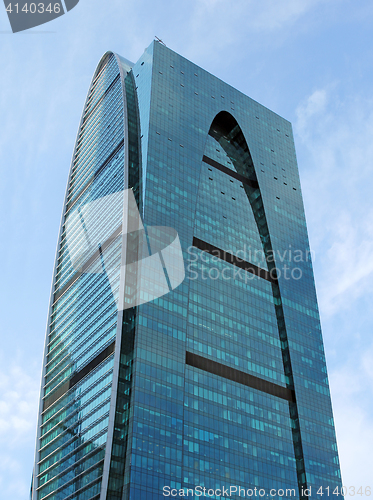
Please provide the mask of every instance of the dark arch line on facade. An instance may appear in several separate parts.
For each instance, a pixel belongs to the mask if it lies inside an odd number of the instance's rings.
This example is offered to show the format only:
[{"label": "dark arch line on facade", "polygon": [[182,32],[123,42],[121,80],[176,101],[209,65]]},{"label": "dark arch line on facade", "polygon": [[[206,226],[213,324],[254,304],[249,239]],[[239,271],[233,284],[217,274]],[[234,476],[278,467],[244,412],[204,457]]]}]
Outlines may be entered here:
[{"label": "dark arch line on facade", "polygon": [[[221,111],[215,117],[210,127],[209,135],[217,141],[228,156],[240,178],[244,178],[248,181],[243,183],[243,187],[249,201],[259,233],[269,273],[273,277],[277,278],[277,273],[273,255],[274,255],[261,192],[251,154],[242,130],[235,118],[228,111]],[[281,297],[280,288],[276,278],[271,283],[274,304],[281,347],[282,357],[287,388],[294,392],[294,381],[284,314]],[[298,410],[296,401],[289,401],[289,409],[298,483],[300,498],[304,497],[303,492],[307,487],[303,450],[300,428]]]}]

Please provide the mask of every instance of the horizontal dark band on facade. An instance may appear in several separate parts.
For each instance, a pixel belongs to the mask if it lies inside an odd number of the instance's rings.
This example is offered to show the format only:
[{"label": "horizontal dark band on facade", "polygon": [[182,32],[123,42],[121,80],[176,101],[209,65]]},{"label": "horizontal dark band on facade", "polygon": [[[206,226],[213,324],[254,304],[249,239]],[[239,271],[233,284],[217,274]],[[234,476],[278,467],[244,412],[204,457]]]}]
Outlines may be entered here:
[{"label": "horizontal dark band on facade", "polygon": [[255,389],[268,394],[285,400],[291,402],[295,402],[295,392],[289,389],[252,375],[246,373],[236,369],[187,351],[186,354],[186,364],[188,365],[202,370]]},{"label": "horizontal dark band on facade", "polygon": [[48,397],[44,400],[43,407],[43,412],[47,409],[53,404],[61,397],[72,388],[94,369],[114,352],[115,348],[115,341],[114,341],[102,351],[92,360],[79,371],[73,375],[70,379],[63,384],[55,391]]},{"label": "horizontal dark band on facade", "polygon": [[67,203],[65,213],[66,214],[76,203],[88,188],[94,181],[106,166],[118,152],[124,144],[124,139],[120,141],[120,142],[110,154],[103,162],[100,166],[96,171],[94,175],[92,175],[80,192],[71,200]]},{"label": "horizontal dark band on facade", "polygon": [[216,161],[204,155],[203,157],[203,161],[207,164],[227,174],[245,184],[255,189],[259,188],[258,182],[256,181],[251,180],[245,177],[230,169]]},{"label": "horizontal dark band on facade", "polygon": [[82,274],[84,274],[91,264],[93,264],[100,256],[101,252],[107,248],[111,244],[113,240],[121,234],[122,230],[122,225],[120,225],[112,234],[101,246],[84,264],[79,271],[76,272],[65,285],[54,294],[54,299],[53,303],[55,303],[73,284]]},{"label": "horizontal dark band on facade", "polygon": [[193,237],[193,246],[214,256],[224,261],[242,269],[255,275],[272,283],[277,283],[277,278],[271,276],[271,274],[266,270],[245,261],[224,250],[218,248],[198,238]]}]

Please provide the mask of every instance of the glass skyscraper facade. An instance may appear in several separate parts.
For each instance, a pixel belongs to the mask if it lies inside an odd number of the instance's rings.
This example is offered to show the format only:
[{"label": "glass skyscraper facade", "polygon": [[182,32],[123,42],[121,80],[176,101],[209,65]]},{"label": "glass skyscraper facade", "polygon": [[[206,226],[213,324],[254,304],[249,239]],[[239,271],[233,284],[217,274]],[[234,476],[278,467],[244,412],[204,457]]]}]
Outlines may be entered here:
[{"label": "glass skyscraper facade", "polygon": [[[259,489],[269,498],[320,498],[316,491],[340,492],[341,478],[317,302],[291,124],[282,118],[156,41],[151,44],[135,65],[113,53],[105,54],[95,72],[83,111],[69,176],[56,258],[45,347],[32,500],[159,500],[169,496],[197,496],[205,488],[205,496],[238,498],[259,496]],[[171,227],[177,232],[183,257],[185,277],[176,287],[164,255],[161,261],[168,293],[162,287],[156,270],[145,279],[146,286],[138,287],[139,274],[127,272],[131,265],[155,252],[150,240],[151,228]],[[136,228],[129,221],[134,205],[140,216]],[[143,246],[138,234],[144,232]]]}]

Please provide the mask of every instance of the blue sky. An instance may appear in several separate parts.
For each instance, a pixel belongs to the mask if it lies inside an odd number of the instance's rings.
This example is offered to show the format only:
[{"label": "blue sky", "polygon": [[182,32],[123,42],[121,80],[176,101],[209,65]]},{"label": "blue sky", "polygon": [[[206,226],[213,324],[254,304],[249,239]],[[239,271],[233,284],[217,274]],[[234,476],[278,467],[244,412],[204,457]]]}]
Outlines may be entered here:
[{"label": "blue sky", "polygon": [[223,0],[156,1],[144,0],[81,0],[76,8],[57,20],[27,32],[12,35],[4,8],[0,7],[0,235],[1,239],[0,336],[0,497],[8,500],[25,500],[29,490],[33,458],[43,344],[54,257],[64,194],[78,123],[91,78],[101,55],[111,49],[135,62],[155,36],[161,37],[168,46],[292,122],[294,133],[311,245],[315,255],[314,266],[336,425],[343,479],[345,486],[371,486],[371,450],[373,446],[373,321],[372,317],[373,229],[373,142],[372,45],[373,5],[370,0],[236,0],[233,4]]}]

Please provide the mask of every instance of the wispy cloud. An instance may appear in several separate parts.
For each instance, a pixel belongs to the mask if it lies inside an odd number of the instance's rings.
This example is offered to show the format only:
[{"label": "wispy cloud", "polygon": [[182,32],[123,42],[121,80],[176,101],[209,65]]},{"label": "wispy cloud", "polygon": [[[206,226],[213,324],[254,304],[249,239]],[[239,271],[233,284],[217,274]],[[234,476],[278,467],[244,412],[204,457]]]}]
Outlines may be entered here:
[{"label": "wispy cloud", "polygon": [[373,132],[373,101],[351,97],[342,102],[338,96],[338,84],[333,84],[326,88],[316,90],[297,108],[297,121],[295,129],[302,142],[301,162],[303,171],[302,179],[307,188],[304,194],[310,227],[315,229],[311,237],[313,248],[317,256],[315,265],[319,280],[320,303],[322,312],[327,315],[333,314],[342,308],[351,307],[352,303],[372,288],[373,263],[371,257],[373,253],[373,208],[371,204],[370,187],[372,180],[372,172],[373,144],[371,140]]},{"label": "wispy cloud", "polygon": [[35,440],[38,391],[37,374],[25,369],[15,362],[5,361],[4,355],[0,354],[2,368],[0,372],[0,487],[3,498],[26,498],[30,487],[32,468],[32,463],[25,463],[22,457],[34,447]]},{"label": "wispy cloud", "polygon": [[301,168],[307,217],[311,243],[316,254],[315,267],[321,315],[324,325],[325,342],[332,348],[329,352],[329,373],[343,481],[346,486],[367,487],[371,472],[371,449],[373,441],[373,406],[371,402],[373,394],[373,346],[371,342],[370,299],[373,289],[372,281],[373,267],[373,210],[371,199],[373,144],[371,140],[373,132],[373,101],[362,96],[344,95],[341,82],[334,82],[326,87],[317,89],[298,106],[295,129],[298,140],[298,155]]},{"label": "wispy cloud", "polygon": [[334,411],[342,473],[343,484],[349,487],[355,487],[357,491],[360,486],[365,487],[370,486],[371,468],[371,449],[373,441],[373,421],[372,416],[373,406],[372,402],[373,398],[373,345],[362,355],[354,353],[347,362],[331,373],[330,381],[332,390]]},{"label": "wispy cloud", "polygon": [[173,30],[169,29],[164,33],[165,37],[169,37],[169,41],[183,47],[187,56],[194,60],[199,60],[206,58],[227,62],[233,59],[248,55],[255,47],[278,46],[284,38],[288,37],[292,27],[302,19],[306,19],[306,14],[314,10],[321,4],[326,4],[326,0],[285,0],[281,2],[274,0],[266,0],[259,2],[252,0],[238,0],[234,3],[230,3],[223,0],[191,0],[187,5],[183,22],[185,30],[179,31],[179,23],[174,24]]},{"label": "wispy cloud", "polygon": [[206,23],[206,19],[220,19],[222,25],[225,24],[226,28],[233,32],[238,25],[231,22],[242,18],[245,14],[246,23],[240,26],[258,32],[267,32],[285,28],[286,26],[295,22],[310,10],[317,7],[321,3],[325,2],[325,0],[287,0],[280,2],[273,0],[265,0],[259,3],[253,0],[239,0],[233,4],[229,4],[223,0],[196,0],[194,3],[194,15],[192,17],[196,27],[201,21]]}]

